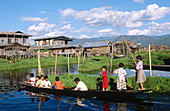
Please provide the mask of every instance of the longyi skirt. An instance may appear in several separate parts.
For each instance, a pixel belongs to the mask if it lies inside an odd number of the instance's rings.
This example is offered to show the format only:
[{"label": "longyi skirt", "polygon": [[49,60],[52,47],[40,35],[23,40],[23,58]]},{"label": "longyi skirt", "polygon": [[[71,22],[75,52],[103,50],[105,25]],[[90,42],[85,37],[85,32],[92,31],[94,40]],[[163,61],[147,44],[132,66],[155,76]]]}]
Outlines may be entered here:
[{"label": "longyi skirt", "polygon": [[142,83],[146,81],[145,73],[143,69],[142,70],[138,70],[136,73],[136,82],[138,83]]}]

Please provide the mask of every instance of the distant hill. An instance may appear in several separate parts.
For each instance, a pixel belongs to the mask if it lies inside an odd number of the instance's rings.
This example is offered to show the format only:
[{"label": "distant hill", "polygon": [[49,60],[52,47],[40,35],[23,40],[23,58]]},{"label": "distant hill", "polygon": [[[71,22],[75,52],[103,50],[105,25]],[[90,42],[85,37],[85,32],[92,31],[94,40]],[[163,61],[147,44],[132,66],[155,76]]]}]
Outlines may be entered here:
[{"label": "distant hill", "polygon": [[[132,41],[133,42],[142,43],[143,46],[146,47],[149,45],[147,44],[155,44],[162,45],[166,45],[170,46],[170,34],[166,34],[168,35],[157,36],[153,36],[137,35],[124,35],[125,39],[128,40]],[[77,45],[78,44],[84,44],[86,42],[96,41],[103,40],[110,40],[114,42],[117,41],[122,40],[122,37],[121,36],[115,37],[117,36],[113,36],[111,37],[102,37],[94,38],[86,39],[82,39],[72,38],[74,39],[72,43],[73,44]]]}]

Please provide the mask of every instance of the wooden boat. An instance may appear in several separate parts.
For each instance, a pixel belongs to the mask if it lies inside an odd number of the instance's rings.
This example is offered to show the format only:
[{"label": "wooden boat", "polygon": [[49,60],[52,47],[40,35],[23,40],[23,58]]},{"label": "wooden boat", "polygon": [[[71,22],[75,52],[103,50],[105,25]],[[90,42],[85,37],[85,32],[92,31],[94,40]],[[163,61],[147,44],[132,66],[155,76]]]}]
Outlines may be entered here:
[{"label": "wooden boat", "polygon": [[142,99],[138,99],[137,100],[136,95],[141,94],[145,92],[151,91],[150,89],[148,90],[140,90],[142,91],[136,90],[132,90],[120,91],[114,90],[116,91],[105,91],[107,92],[96,90],[81,91],[77,91],[70,89],[61,90],[45,88],[40,88],[33,86],[29,85],[31,84],[21,83],[22,82],[18,83],[24,86],[26,86],[26,90],[37,93],[42,92],[49,94],[69,96],[71,97],[88,98],[92,98],[101,100],[106,101],[110,101],[125,102],[130,101],[134,102],[139,101]]}]

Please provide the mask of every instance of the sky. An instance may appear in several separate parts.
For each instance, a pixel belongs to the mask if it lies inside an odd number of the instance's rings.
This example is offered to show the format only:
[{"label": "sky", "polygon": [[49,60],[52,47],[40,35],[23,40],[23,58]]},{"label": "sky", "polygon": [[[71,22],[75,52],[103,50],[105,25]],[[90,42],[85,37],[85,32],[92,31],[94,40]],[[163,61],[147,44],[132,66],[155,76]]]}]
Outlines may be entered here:
[{"label": "sky", "polygon": [[[83,38],[107,37],[120,35],[121,31],[124,35],[159,35],[170,34],[170,0],[1,0],[0,3],[1,4],[0,9],[0,31],[9,31],[13,32],[18,31],[23,31],[24,33],[32,35],[34,37],[43,37],[60,36],[62,35],[70,37]],[[120,28],[120,31],[119,31],[116,26],[114,20]]]}]

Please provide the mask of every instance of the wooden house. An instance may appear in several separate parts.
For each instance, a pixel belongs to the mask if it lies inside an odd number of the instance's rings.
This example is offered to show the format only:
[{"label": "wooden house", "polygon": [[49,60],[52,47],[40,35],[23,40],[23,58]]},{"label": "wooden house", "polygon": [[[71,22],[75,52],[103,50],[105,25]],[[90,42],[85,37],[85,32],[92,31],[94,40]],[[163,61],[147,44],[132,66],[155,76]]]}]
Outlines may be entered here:
[{"label": "wooden house", "polygon": [[74,39],[67,38],[69,37],[62,36],[58,36],[56,37],[45,37],[37,38],[33,39],[35,44],[34,49],[36,50],[40,49],[41,50],[49,50],[50,54],[49,52],[50,55],[55,55],[56,53],[56,49],[58,54],[59,55],[67,55],[69,53],[71,55],[77,56],[75,55],[77,55],[76,48],[78,48],[74,45],[68,43],[70,42]]},{"label": "wooden house", "polygon": [[111,47],[112,43],[111,41],[95,41],[93,42],[86,42],[83,46],[84,52],[88,57],[94,55],[92,56],[106,55],[110,55],[111,51]]},{"label": "wooden house", "polygon": [[13,55],[15,56],[16,54],[20,56],[23,55],[27,55],[25,54],[29,53],[29,49],[30,45],[28,41],[28,38],[32,35],[25,34],[22,32],[19,31],[15,32],[0,32],[0,56],[2,57],[7,56],[5,57],[9,57]]}]

